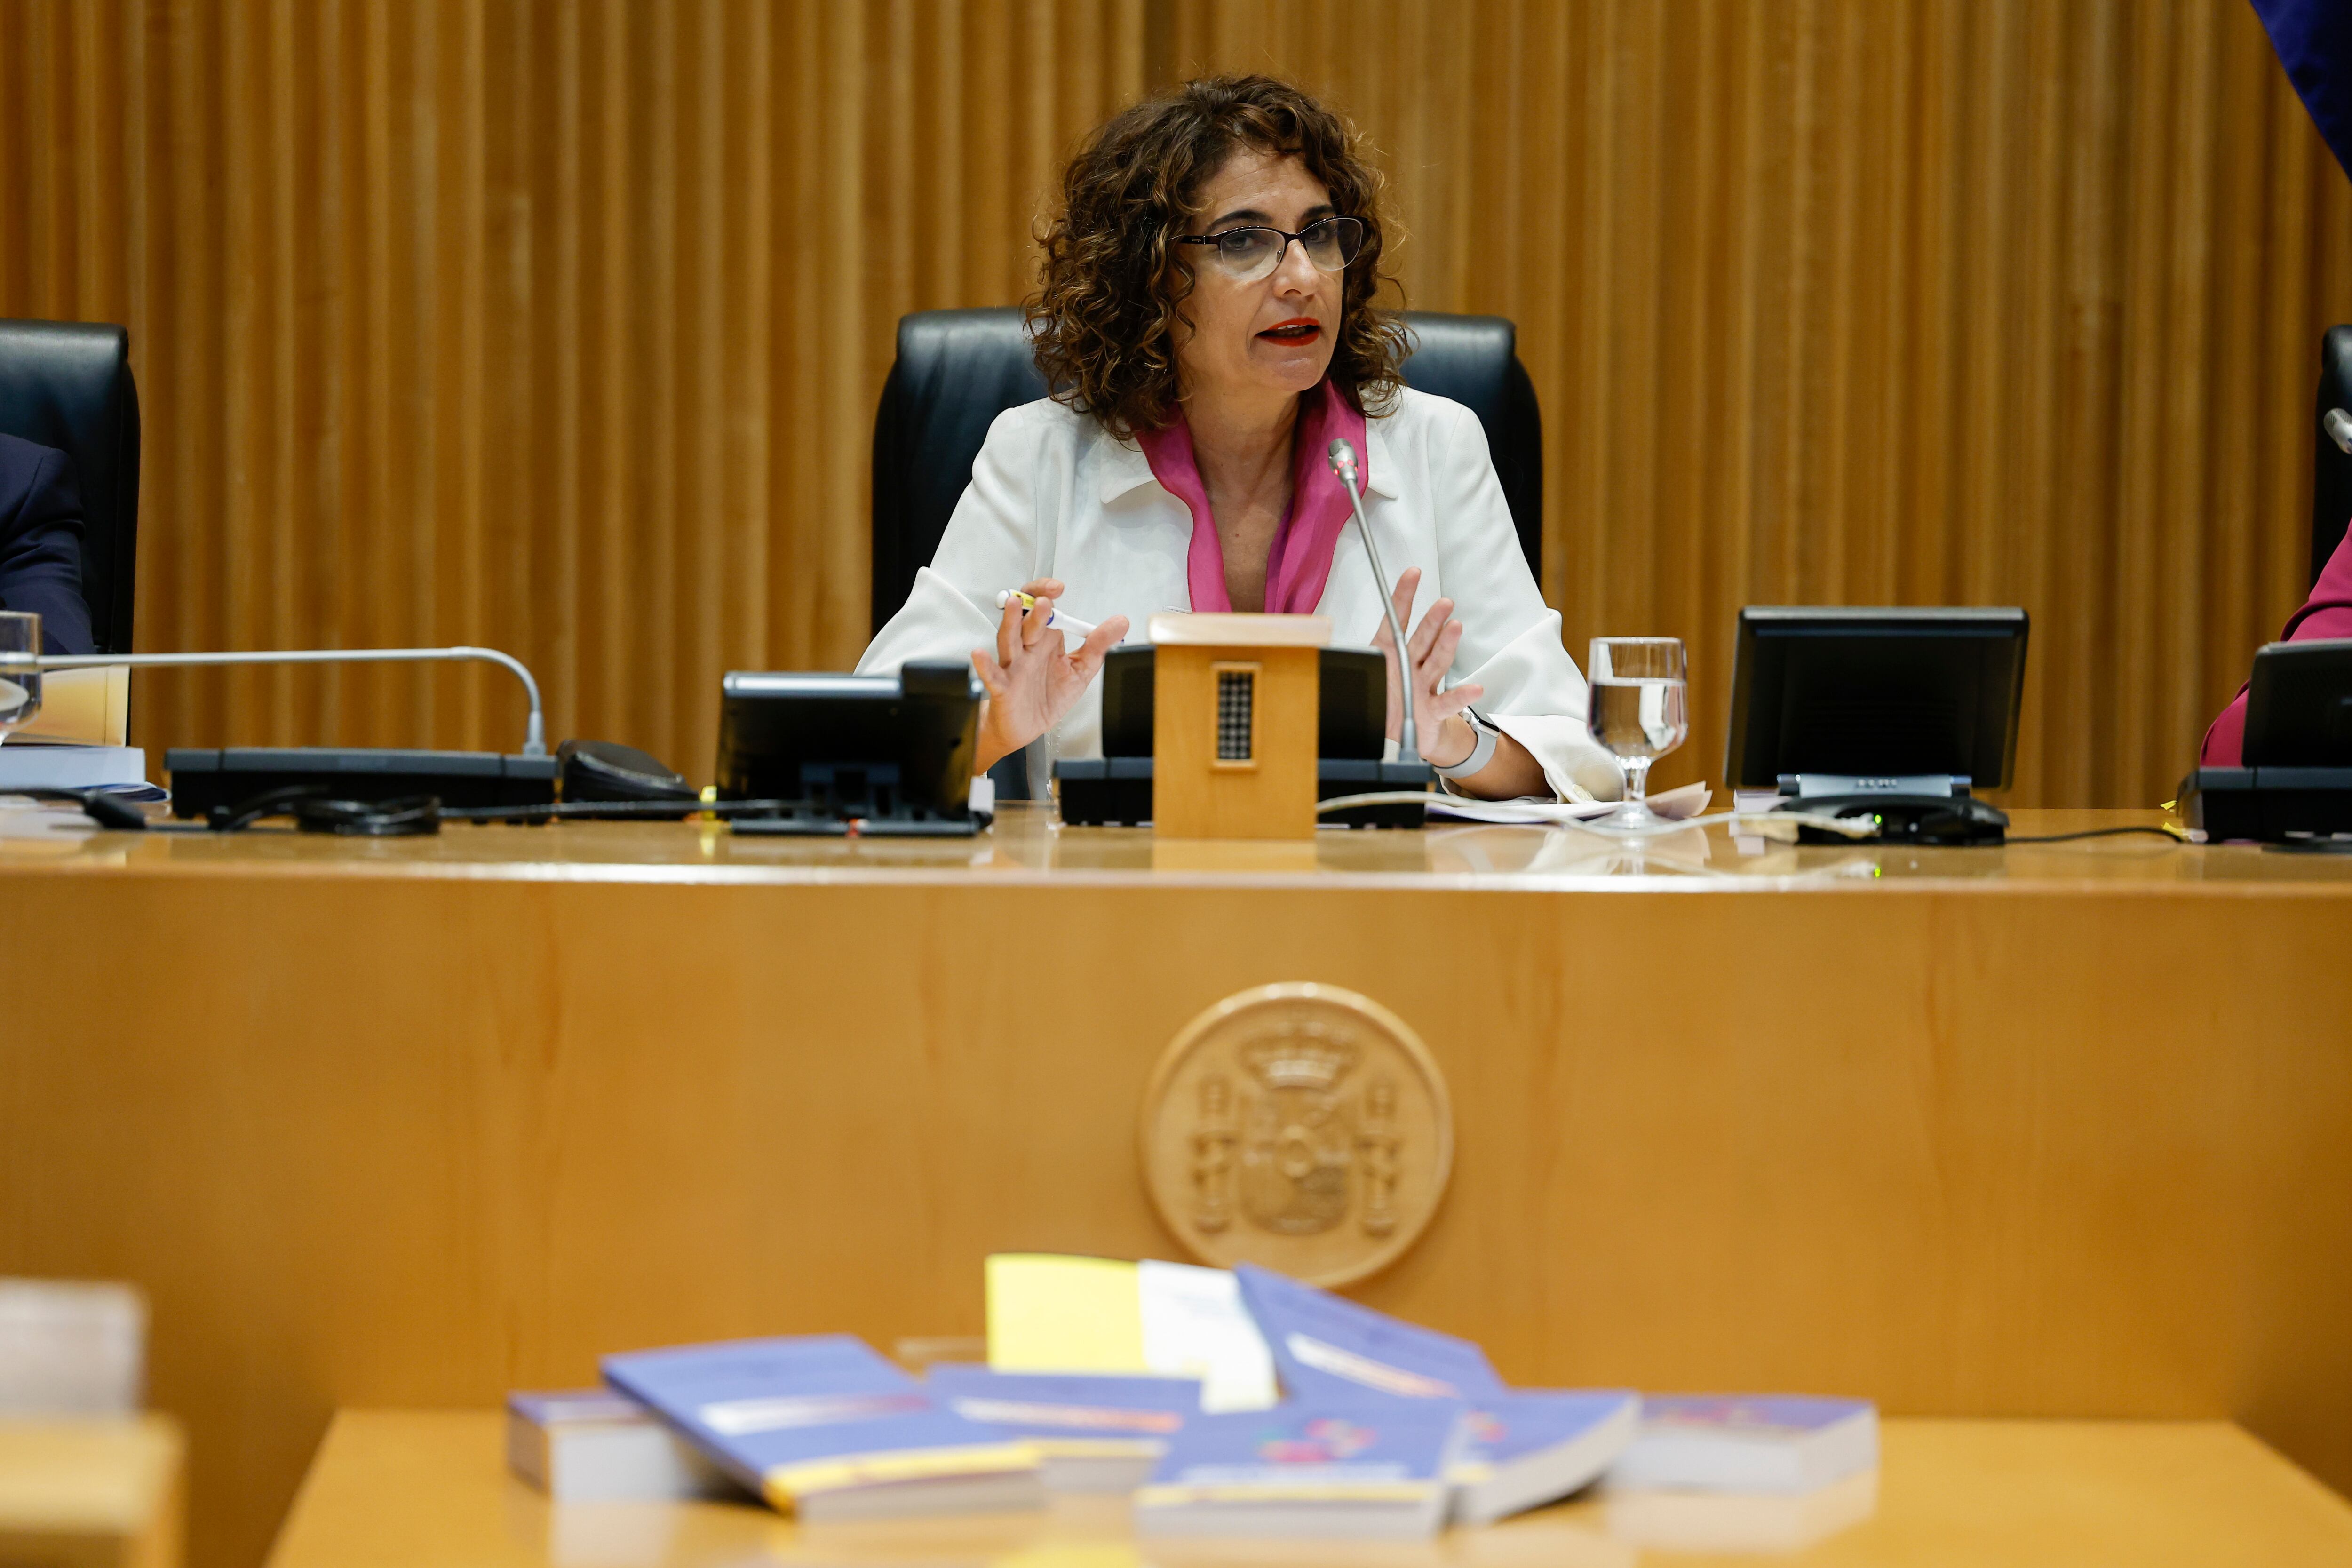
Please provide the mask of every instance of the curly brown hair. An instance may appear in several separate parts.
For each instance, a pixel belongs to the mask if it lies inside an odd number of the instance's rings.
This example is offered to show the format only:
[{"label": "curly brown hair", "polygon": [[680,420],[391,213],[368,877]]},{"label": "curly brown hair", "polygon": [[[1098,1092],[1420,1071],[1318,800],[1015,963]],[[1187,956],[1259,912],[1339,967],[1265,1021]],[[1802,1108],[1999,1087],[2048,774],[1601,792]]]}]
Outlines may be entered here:
[{"label": "curly brown hair", "polygon": [[1194,275],[1173,242],[1195,213],[1200,191],[1239,146],[1297,157],[1328,191],[1338,213],[1363,219],[1367,236],[1345,279],[1329,376],[1360,408],[1383,405],[1398,384],[1406,342],[1401,321],[1373,302],[1382,286],[1395,281],[1381,273],[1383,177],[1365,159],[1360,139],[1346,121],[1290,84],[1261,75],[1202,79],[1126,110],[1099,129],[1065,170],[1061,208],[1045,236],[1040,292],[1025,305],[1037,363],[1057,399],[1093,416],[1116,437],[1164,428],[1174,420],[1179,393],[1174,336]]}]

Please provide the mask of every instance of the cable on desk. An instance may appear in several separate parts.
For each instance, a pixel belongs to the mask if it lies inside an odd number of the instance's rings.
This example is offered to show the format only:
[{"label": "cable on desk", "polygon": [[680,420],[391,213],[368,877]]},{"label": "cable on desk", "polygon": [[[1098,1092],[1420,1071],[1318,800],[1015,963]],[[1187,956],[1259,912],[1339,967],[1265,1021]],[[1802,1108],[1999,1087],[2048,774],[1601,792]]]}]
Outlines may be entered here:
[{"label": "cable on desk", "polygon": [[2048,836],[2011,837],[2006,839],[2008,845],[2049,844],[2092,838],[2138,834],[2150,834],[2163,837],[2176,843],[2190,842],[2182,832],[2164,826],[2141,824],[2082,830]]},{"label": "cable on desk", "polygon": [[[269,790],[232,805],[215,805],[205,817],[205,829],[217,833],[242,832],[267,816],[293,816],[299,831],[363,837],[429,836],[437,833],[442,820],[488,822],[506,820],[538,822],[562,817],[679,819],[694,814],[725,818],[767,815],[815,806],[816,802],[781,799],[701,803],[656,802],[582,802],[479,806],[444,806],[436,796],[418,795],[382,801],[358,801],[330,798],[327,785],[296,784]],[[84,798],[85,810],[114,826]]]},{"label": "cable on desk", "polygon": [[678,820],[697,816],[730,818],[735,816],[773,815],[792,809],[818,809],[820,803],[808,800],[772,799],[705,802],[663,801],[623,802],[588,801],[519,805],[443,807],[439,814],[444,819],[479,822],[509,820],[537,821],[549,818],[645,818],[657,820]]}]

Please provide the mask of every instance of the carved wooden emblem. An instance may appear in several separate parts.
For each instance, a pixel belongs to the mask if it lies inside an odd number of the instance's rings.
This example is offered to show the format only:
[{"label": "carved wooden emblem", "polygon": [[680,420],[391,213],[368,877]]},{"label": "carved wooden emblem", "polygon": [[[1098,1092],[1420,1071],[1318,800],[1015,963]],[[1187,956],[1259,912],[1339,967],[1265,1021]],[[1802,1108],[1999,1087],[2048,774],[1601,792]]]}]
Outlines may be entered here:
[{"label": "carved wooden emblem", "polygon": [[1402,1020],[1363,995],[1333,986],[1300,982],[1260,987],[1225,998],[1187,1025],[1162,1056],[1144,1098],[1140,1144],[1146,1184],[1163,1220],[1197,1257],[1221,1267],[1249,1260],[1324,1286],[1346,1283],[1381,1269],[1409,1247],[1433,1217],[1451,1171],[1452,1120],[1446,1087],[1425,1047]]}]

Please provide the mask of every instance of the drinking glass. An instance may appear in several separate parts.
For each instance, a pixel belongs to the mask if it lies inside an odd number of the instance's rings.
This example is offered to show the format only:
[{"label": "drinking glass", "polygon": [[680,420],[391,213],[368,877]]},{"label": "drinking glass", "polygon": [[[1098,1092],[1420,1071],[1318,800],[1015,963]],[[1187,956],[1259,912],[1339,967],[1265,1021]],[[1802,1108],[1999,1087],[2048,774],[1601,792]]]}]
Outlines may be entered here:
[{"label": "drinking glass", "polygon": [[4,742],[8,733],[34,721],[41,705],[42,677],[37,663],[41,643],[40,617],[37,614],[0,611],[0,742]]},{"label": "drinking glass", "polygon": [[1589,663],[1589,730],[1596,743],[1621,760],[1625,774],[1624,803],[1601,823],[1609,827],[1646,827],[1663,821],[1645,803],[1647,773],[1654,760],[1676,749],[1687,736],[1686,652],[1680,639],[1654,637],[1601,637],[1591,641]]}]

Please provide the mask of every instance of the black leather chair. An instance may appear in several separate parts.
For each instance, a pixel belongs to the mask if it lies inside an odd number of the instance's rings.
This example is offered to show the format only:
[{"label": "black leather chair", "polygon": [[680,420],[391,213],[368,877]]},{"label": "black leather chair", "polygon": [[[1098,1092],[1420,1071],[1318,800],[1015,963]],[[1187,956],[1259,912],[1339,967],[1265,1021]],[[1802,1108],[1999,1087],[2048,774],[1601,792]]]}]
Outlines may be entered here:
[{"label": "black leather chair", "polygon": [[[897,358],[882,394],[873,446],[872,624],[877,632],[908,597],[918,570],[931,560],[993,419],[1003,410],[1045,396],[1048,390],[1031,356],[1020,310],[999,308],[923,312],[904,317],[899,323]],[[1403,369],[1409,385],[1464,403],[1481,419],[1528,564],[1540,577],[1542,476],[1540,414],[1532,384],[1516,353],[1516,327],[1505,318],[1408,312],[1415,349]]]},{"label": "black leather chair", "polygon": [[2347,531],[2347,519],[2352,519],[2352,458],[2339,449],[2321,425],[2329,410],[2339,407],[2352,412],[2352,325],[2336,325],[2323,334],[2320,370],[2313,428],[2315,448],[2310,572],[2314,584]]},{"label": "black leather chair", "polygon": [[0,320],[0,431],[66,452],[73,463],[86,518],[81,574],[96,652],[131,652],[138,516],[140,418],[125,329],[117,325]]}]

